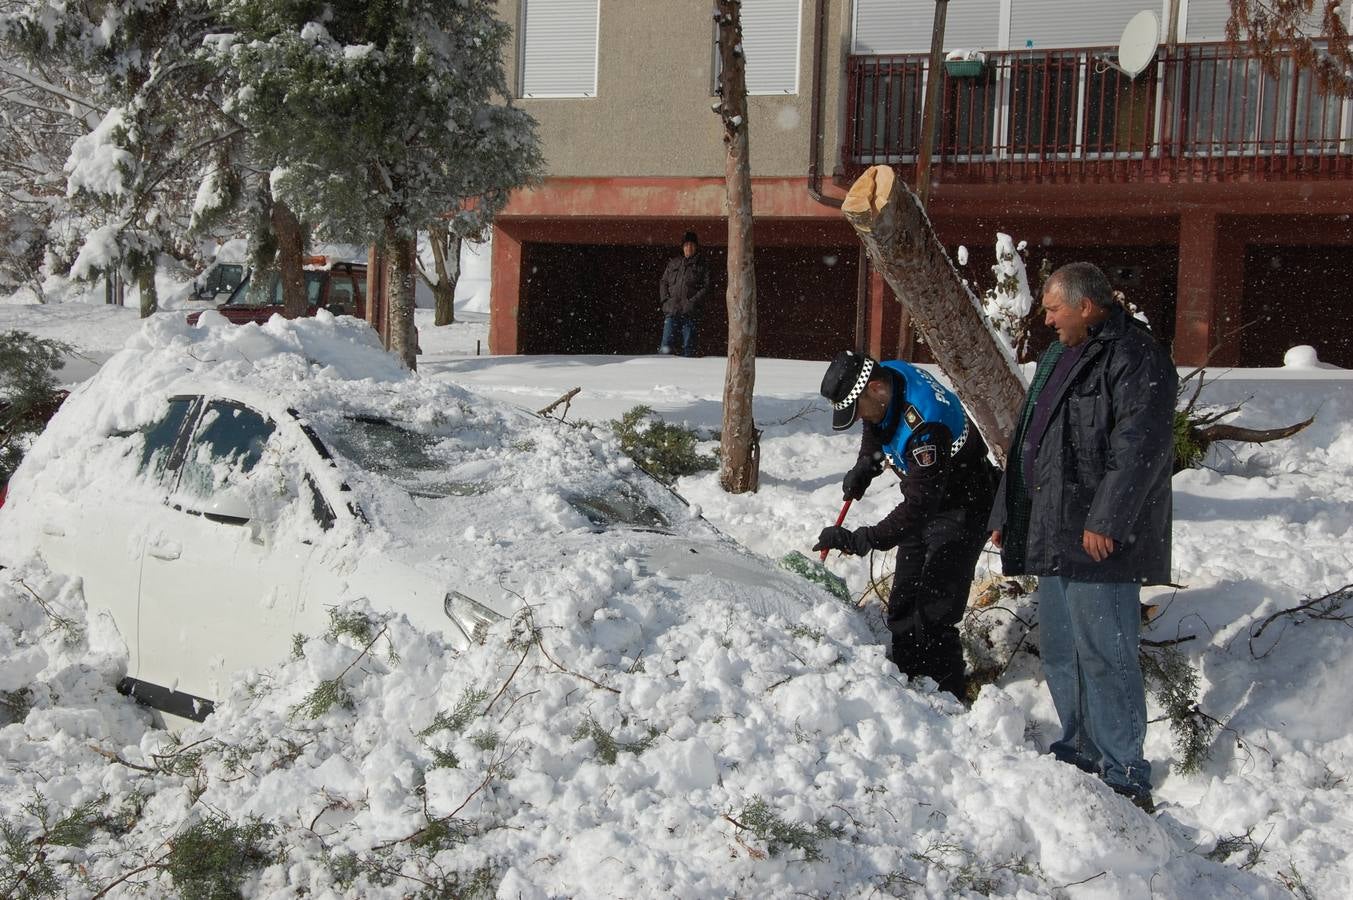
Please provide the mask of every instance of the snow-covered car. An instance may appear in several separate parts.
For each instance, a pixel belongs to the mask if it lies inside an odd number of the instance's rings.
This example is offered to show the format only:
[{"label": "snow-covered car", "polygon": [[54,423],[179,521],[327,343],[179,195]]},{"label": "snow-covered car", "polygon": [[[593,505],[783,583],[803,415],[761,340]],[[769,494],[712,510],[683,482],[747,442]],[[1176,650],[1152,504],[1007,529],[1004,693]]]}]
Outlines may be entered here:
[{"label": "snow-covered car", "polygon": [[395,611],[462,648],[533,600],[564,559],[595,559],[676,604],[685,596],[715,597],[791,621],[830,595],[723,537],[677,496],[633,466],[607,432],[561,424],[405,370],[362,321],[319,311],[313,318],[234,327],[210,310],[195,327],[175,317],[153,317],[101,371],[72,394],[14,474],[8,503],[0,513],[0,562],[13,564],[37,554],[53,572],[80,577],[91,615],[107,611],[126,642],[129,662],[123,689],[166,714],[199,720],[210,713],[238,670],[267,666],[285,657],[296,633],[322,633],[334,606],[363,598],[374,608]]}]

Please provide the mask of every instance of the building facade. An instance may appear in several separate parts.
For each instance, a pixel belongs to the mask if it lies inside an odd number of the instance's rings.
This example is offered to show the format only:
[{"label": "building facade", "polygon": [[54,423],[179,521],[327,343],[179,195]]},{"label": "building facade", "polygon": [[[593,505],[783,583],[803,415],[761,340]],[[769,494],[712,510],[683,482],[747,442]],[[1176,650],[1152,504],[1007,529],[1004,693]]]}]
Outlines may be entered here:
[{"label": "building facade", "polygon": [[[950,0],[940,92],[928,211],[942,242],[968,248],[967,275],[978,289],[989,284],[996,232],[1027,241],[1030,268],[1090,258],[1146,313],[1182,364],[1277,365],[1292,344],[1313,343],[1324,360],[1353,368],[1353,107],[1286,63],[1267,73],[1247,48],[1224,42],[1228,0]],[[659,339],[658,278],[685,230],[697,231],[718,283],[701,321],[703,347],[720,353],[727,329],[722,294],[726,226],[721,122],[714,112],[717,62],[710,0],[499,0],[500,16],[516,30],[508,65],[514,96],[537,120],[549,171],[541,186],[515,194],[494,230],[490,346],[495,353],[643,353],[655,351]],[[790,358],[823,358],[848,345],[886,357],[921,358],[902,309],[864,258],[838,203],[855,177],[870,165],[889,164],[915,184],[934,0],[742,0],[748,73],[759,323],[758,354]],[[1120,68],[1118,43],[1127,23],[1145,8],[1156,15],[1155,49],[1138,47],[1140,73]]]}]

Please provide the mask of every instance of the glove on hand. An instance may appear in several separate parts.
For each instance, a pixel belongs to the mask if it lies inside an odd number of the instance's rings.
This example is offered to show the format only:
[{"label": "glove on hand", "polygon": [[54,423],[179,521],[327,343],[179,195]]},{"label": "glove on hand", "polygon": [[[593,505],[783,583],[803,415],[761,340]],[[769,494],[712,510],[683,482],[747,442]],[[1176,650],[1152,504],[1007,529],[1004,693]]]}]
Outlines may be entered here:
[{"label": "glove on hand", "polygon": [[873,548],[865,528],[853,530],[838,526],[830,526],[823,529],[820,534],[817,542],[812,549],[818,551],[835,549],[853,555],[863,556],[868,554]]},{"label": "glove on hand", "polygon": [[869,457],[860,459],[853,468],[846,473],[842,483],[844,499],[855,500],[861,499],[873,479],[882,473],[884,467],[883,460],[883,455],[881,451],[876,451]]}]

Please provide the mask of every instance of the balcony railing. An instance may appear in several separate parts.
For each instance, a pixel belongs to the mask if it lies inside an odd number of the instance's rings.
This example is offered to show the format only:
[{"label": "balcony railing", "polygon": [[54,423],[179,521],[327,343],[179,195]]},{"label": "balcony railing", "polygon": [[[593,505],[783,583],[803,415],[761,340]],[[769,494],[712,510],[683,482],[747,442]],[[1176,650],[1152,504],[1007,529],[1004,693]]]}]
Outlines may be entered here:
[{"label": "balcony railing", "polygon": [[[942,109],[933,150],[933,171],[941,180],[966,182],[1089,181],[1225,181],[1353,178],[1353,103],[1319,91],[1309,71],[1295,71],[1290,59],[1282,59],[1277,78],[1263,72],[1259,59],[1230,44],[1189,44],[1161,50],[1148,68],[1134,79],[1111,64],[1114,48],[1089,48],[989,53],[978,75],[941,74]],[[853,174],[872,164],[915,167],[928,62],[927,56],[851,56],[848,65],[848,105],[842,160]]]}]

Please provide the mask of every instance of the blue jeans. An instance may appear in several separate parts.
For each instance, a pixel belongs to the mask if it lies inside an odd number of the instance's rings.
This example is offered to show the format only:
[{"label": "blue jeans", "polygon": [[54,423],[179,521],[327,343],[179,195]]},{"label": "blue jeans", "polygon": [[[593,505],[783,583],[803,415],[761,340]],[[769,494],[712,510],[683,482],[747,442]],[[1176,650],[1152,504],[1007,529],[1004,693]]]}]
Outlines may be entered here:
[{"label": "blue jeans", "polygon": [[1146,721],[1145,691],[1138,659],[1140,626],[1140,584],[1079,582],[1056,576],[1044,576],[1039,578],[1038,599],[1043,669],[1064,732],[1049,750],[1058,758],[1089,771],[1102,771],[1103,780],[1114,788],[1138,794],[1150,792],[1150,766],[1143,756]]},{"label": "blue jeans", "polygon": [[679,332],[682,343],[682,355],[688,357],[696,356],[696,322],[692,316],[673,312],[665,317],[659,353],[669,354],[677,352],[675,342]]}]

